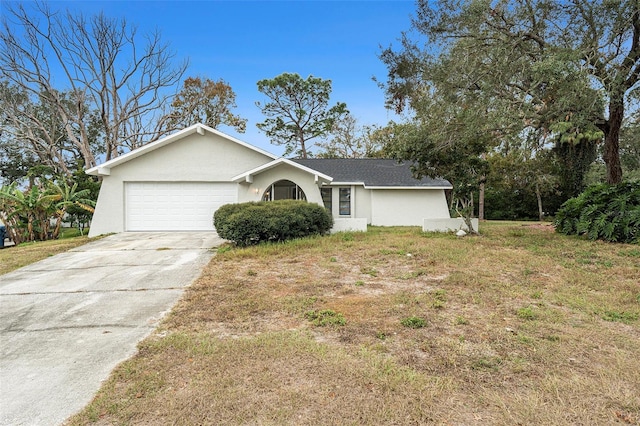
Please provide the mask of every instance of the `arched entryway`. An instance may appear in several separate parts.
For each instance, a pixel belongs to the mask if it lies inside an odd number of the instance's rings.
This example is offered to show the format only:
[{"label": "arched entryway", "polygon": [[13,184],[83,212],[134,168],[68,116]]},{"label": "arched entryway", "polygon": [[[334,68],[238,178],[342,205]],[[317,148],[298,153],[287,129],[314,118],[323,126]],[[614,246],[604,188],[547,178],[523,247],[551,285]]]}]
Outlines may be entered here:
[{"label": "arched entryway", "polygon": [[281,180],[274,183],[267,188],[263,194],[262,201],[269,201],[290,199],[299,200],[307,200],[306,196],[302,189],[296,184],[288,180]]}]

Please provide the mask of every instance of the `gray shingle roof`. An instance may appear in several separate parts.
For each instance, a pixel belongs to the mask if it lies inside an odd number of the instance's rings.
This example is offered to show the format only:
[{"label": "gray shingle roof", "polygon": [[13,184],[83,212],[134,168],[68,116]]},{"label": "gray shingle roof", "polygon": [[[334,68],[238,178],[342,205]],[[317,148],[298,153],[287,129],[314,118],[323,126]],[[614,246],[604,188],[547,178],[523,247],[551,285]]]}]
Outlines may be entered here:
[{"label": "gray shingle roof", "polygon": [[452,187],[446,179],[425,177],[419,180],[412,176],[409,163],[399,163],[395,160],[389,159],[294,159],[292,161],[327,175],[333,177],[333,183],[347,182],[351,183],[362,182],[367,186],[386,187]]}]

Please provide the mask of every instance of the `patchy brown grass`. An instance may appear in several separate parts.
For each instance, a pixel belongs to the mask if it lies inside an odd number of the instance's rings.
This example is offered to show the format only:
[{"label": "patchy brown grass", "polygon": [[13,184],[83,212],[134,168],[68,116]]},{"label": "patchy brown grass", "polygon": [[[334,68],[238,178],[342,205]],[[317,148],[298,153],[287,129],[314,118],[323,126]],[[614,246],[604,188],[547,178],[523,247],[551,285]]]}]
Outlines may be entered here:
[{"label": "patchy brown grass", "polygon": [[0,251],[0,275],[14,270],[46,258],[69,250],[84,244],[90,241],[88,237],[83,236],[39,242],[23,243],[17,246],[6,247]]},{"label": "patchy brown grass", "polygon": [[[93,402],[68,424],[132,424],[243,424],[262,425],[291,424],[450,424],[454,425],[603,424],[640,424],[640,246],[593,242],[558,235],[545,226],[527,226],[517,223],[485,223],[480,237],[457,238],[449,235],[425,234],[414,228],[374,229],[365,234],[344,234],[244,249],[231,249],[218,254],[153,336],[141,343],[139,353],[116,369]],[[346,325],[313,326],[304,313],[327,310],[346,317]],[[409,328],[400,323],[411,316],[424,320],[424,328]]]}]

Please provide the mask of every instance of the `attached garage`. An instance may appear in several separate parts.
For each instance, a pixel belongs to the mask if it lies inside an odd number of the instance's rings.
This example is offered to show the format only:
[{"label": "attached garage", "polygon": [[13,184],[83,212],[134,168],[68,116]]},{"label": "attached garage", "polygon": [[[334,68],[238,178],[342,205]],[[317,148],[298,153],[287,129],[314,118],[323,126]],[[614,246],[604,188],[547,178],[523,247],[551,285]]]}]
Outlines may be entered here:
[{"label": "attached garage", "polygon": [[125,231],[204,231],[213,230],[213,213],[222,205],[237,202],[237,184],[231,183],[187,182],[125,182]]}]

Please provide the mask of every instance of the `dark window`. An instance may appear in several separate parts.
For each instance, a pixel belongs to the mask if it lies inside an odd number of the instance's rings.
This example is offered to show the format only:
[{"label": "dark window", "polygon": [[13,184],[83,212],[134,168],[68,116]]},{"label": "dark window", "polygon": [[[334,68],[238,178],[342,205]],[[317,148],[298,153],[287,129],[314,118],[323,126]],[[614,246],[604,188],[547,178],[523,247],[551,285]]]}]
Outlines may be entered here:
[{"label": "dark window", "polygon": [[320,190],[324,206],[329,212],[332,212],[332,188],[321,188]]},{"label": "dark window", "polygon": [[349,188],[339,188],[339,215],[343,216],[347,216],[351,215],[351,199],[350,201],[351,189]]}]

